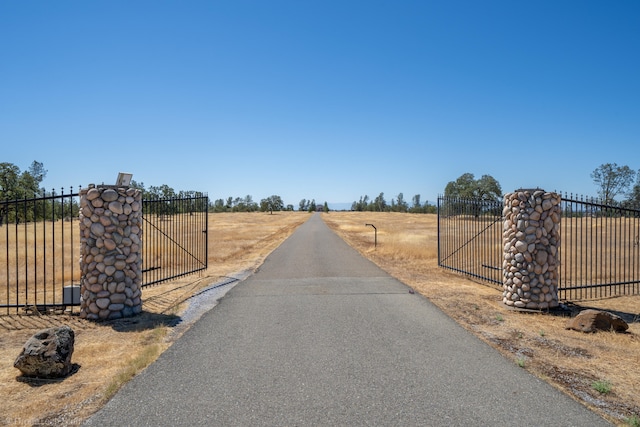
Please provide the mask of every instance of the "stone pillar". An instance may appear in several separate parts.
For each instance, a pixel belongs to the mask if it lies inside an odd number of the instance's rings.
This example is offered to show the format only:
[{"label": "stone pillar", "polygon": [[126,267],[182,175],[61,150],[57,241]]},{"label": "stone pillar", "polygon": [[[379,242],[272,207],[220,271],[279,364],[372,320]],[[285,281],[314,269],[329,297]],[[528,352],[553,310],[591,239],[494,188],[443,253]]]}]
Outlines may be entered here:
[{"label": "stone pillar", "polygon": [[80,224],[81,246],[80,252],[81,286],[80,317],[95,320],[129,317],[142,312],[141,289],[142,278],[141,263],[142,207],[140,190],[128,187],[98,186],[91,185],[80,192]]},{"label": "stone pillar", "polygon": [[504,250],[503,273],[503,301],[506,305],[521,308],[542,310],[558,306],[558,278],[561,208],[561,199],[559,194],[546,192],[538,189],[534,190],[521,189],[504,196],[504,212],[503,238]]}]

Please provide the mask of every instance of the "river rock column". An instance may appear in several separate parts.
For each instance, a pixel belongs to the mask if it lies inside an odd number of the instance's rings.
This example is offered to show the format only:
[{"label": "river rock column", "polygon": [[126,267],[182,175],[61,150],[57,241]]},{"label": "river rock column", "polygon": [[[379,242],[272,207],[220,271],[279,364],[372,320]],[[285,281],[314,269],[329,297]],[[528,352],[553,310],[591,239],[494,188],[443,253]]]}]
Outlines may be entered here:
[{"label": "river rock column", "polygon": [[140,190],[128,187],[98,186],[91,185],[86,189],[81,190],[80,195],[81,284],[80,317],[93,320],[112,319],[134,316],[142,311],[141,290],[142,277],[141,264],[142,207]]},{"label": "river rock column", "polygon": [[521,189],[504,196],[504,211],[503,239],[504,247],[503,276],[503,301],[506,305],[521,308],[542,310],[558,306],[558,276],[561,210],[561,199],[559,194],[547,192],[538,189],[534,190]]}]

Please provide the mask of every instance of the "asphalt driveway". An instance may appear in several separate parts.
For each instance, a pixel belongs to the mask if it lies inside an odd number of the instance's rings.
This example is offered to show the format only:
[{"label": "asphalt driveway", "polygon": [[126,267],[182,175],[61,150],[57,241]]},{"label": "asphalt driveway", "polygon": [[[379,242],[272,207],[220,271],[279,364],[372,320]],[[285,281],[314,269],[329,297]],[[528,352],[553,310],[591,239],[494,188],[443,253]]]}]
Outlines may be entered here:
[{"label": "asphalt driveway", "polygon": [[125,386],[103,409],[87,421],[87,425],[175,426],[180,425],[237,426],[579,426],[609,425],[602,418],[527,372],[460,327],[426,299],[393,278],[353,250],[324,224],[319,215],[314,215],[265,260],[259,271],[234,287],[151,366]]}]

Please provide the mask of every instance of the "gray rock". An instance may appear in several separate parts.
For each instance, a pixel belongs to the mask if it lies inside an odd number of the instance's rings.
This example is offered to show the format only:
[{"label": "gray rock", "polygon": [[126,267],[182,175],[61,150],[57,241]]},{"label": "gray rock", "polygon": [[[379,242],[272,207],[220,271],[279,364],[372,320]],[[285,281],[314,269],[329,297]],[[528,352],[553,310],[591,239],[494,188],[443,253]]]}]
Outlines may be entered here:
[{"label": "gray rock", "polygon": [[21,353],[14,362],[14,367],[20,370],[24,376],[28,377],[49,378],[60,378],[65,377],[71,373],[73,369],[71,359],[74,349],[75,333],[69,326],[61,326],[63,327],[43,329],[32,336],[25,344]]},{"label": "gray rock", "polygon": [[519,253],[524,253],[526,250],[527,252],[528,247],[527,243],[522,241],[518,241],[517,243],[516,241],[515,247]]},{"label": "gray rock", "polygon": [[105,230],[104,226],[100,223],[93,223],[90,228],[92,234],[95,236],[99,237],[103,235],[105,231]]},{"label": "gray rock", "polygon": [[97,198],[101,195],[100,191],[95,188],[92,188],[87,191],[86,198],[89,201],[93,200]]},{"label": "gray rock", "polygon": [[102,192],[101,196],[104,201],[109,202],[115,201],[118,200],[119,196],[117,192],[115,190],[111,189],[107,189]]},{"label": "gray rock", "polygon": [[592,309],[588,309],[582,311],[576,316],[567,322],[566,328],[583,332],[595,332],[599,330],[608,331],[623,332],[628,329],[628,325],[623,319],[618,316],[608,312]]},{"label": "gray rock", "polygon": [[547,263],[548,257],[548,252],[544,250],[540,250],[536,253],[535,260],[536,258],[536,263],[542,266]]},{"label": "gray rock", "polygon": [[118,215],[123,213],[124,212],[123,205],[120,203],[116,201],[112,201],[114,202],[110,202],[108,206],[110,211],[113,213]]}]

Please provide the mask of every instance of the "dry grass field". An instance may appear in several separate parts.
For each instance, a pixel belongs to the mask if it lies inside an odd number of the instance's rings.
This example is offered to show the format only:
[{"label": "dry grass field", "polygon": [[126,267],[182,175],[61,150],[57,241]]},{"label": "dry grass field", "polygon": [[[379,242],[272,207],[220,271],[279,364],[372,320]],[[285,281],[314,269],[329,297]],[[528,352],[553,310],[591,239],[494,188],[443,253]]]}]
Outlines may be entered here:
[{"label": "dry grass field", "polygon": [[[33,304],[36,299],[40,305],[45,302],[52,304],[57,300],[62,301],[61,289],[62,285],[78,283],[80,279],[79,259],[79,221],[59,221],[44,221],[15,224],[3,224],[0,228],[0,305],[12,304],[16,305]],[[19,283],[22,288],[26,288],[27,292],[16,292],[16,287],[5,285]],[[7,309],[1,309],[0,314],[5,314]]]},{"label": "dry grass field", "polygon": [[[102,406],[121,386],[160,355],[177,336],[177,325],[190,297],[203,287],[259,266],[267,255],[309,217],[306,213],[291,212],[271,215],[260,213],[211,214],[209,218],[209,267],[206,272],[166,284],[143,289],[143,315],[134,318],[100,323],[85,322],[74,315],[20,315],[0,316],[0,425],[77,425]],[[635,372],[640,360],[640,296],[591,301],[573,301],[574,306],[603,308],[624,315],[631,328],[625,335],[608,332],[584,334],[564,329],[567,318],[536,313],[523,313],[507,309],[501,302],[501,289],[472,281],[437,267],[437,237],[436,216],[384,213],[331,212],[323,215],[324,221],[352,246],[385,270],[425,296],[464,327],[518,365],[557,387],[618,425],[640,425],[640,376]],[[12,365],[26,339],[39,328],[69,324],[76,332],[76,349],[72,361],[78,365],[77,372],[62,381],[29,381],[18,378],[19,372]],[[378,246],[373,248],[373,230],[366,223],[374,223],[378,230]]]},{"label": "dry grass field", "polygon": [[[609,310],[623,316],[630,325],[628,333],[601,332],[593,334],[586,334],[565,329],[567,317],[510,310],[502,302],[502,288],[478,283],[437,267],[437,216],[423,215],[386,213],[331,212],[323,215],[325,222],[351,245],[390,274],[417,290],[464,327],[518,365],[560,389],[614,423],[620,425],[640,425],[640,375],[637,371],[640,361],[640,297],[622,297],[590,301],[572,301],[570,305],[576,309],[591,307]],[[378,245],[374,248],[374,232],[366,223],[373,223],[378,229]]]}]

